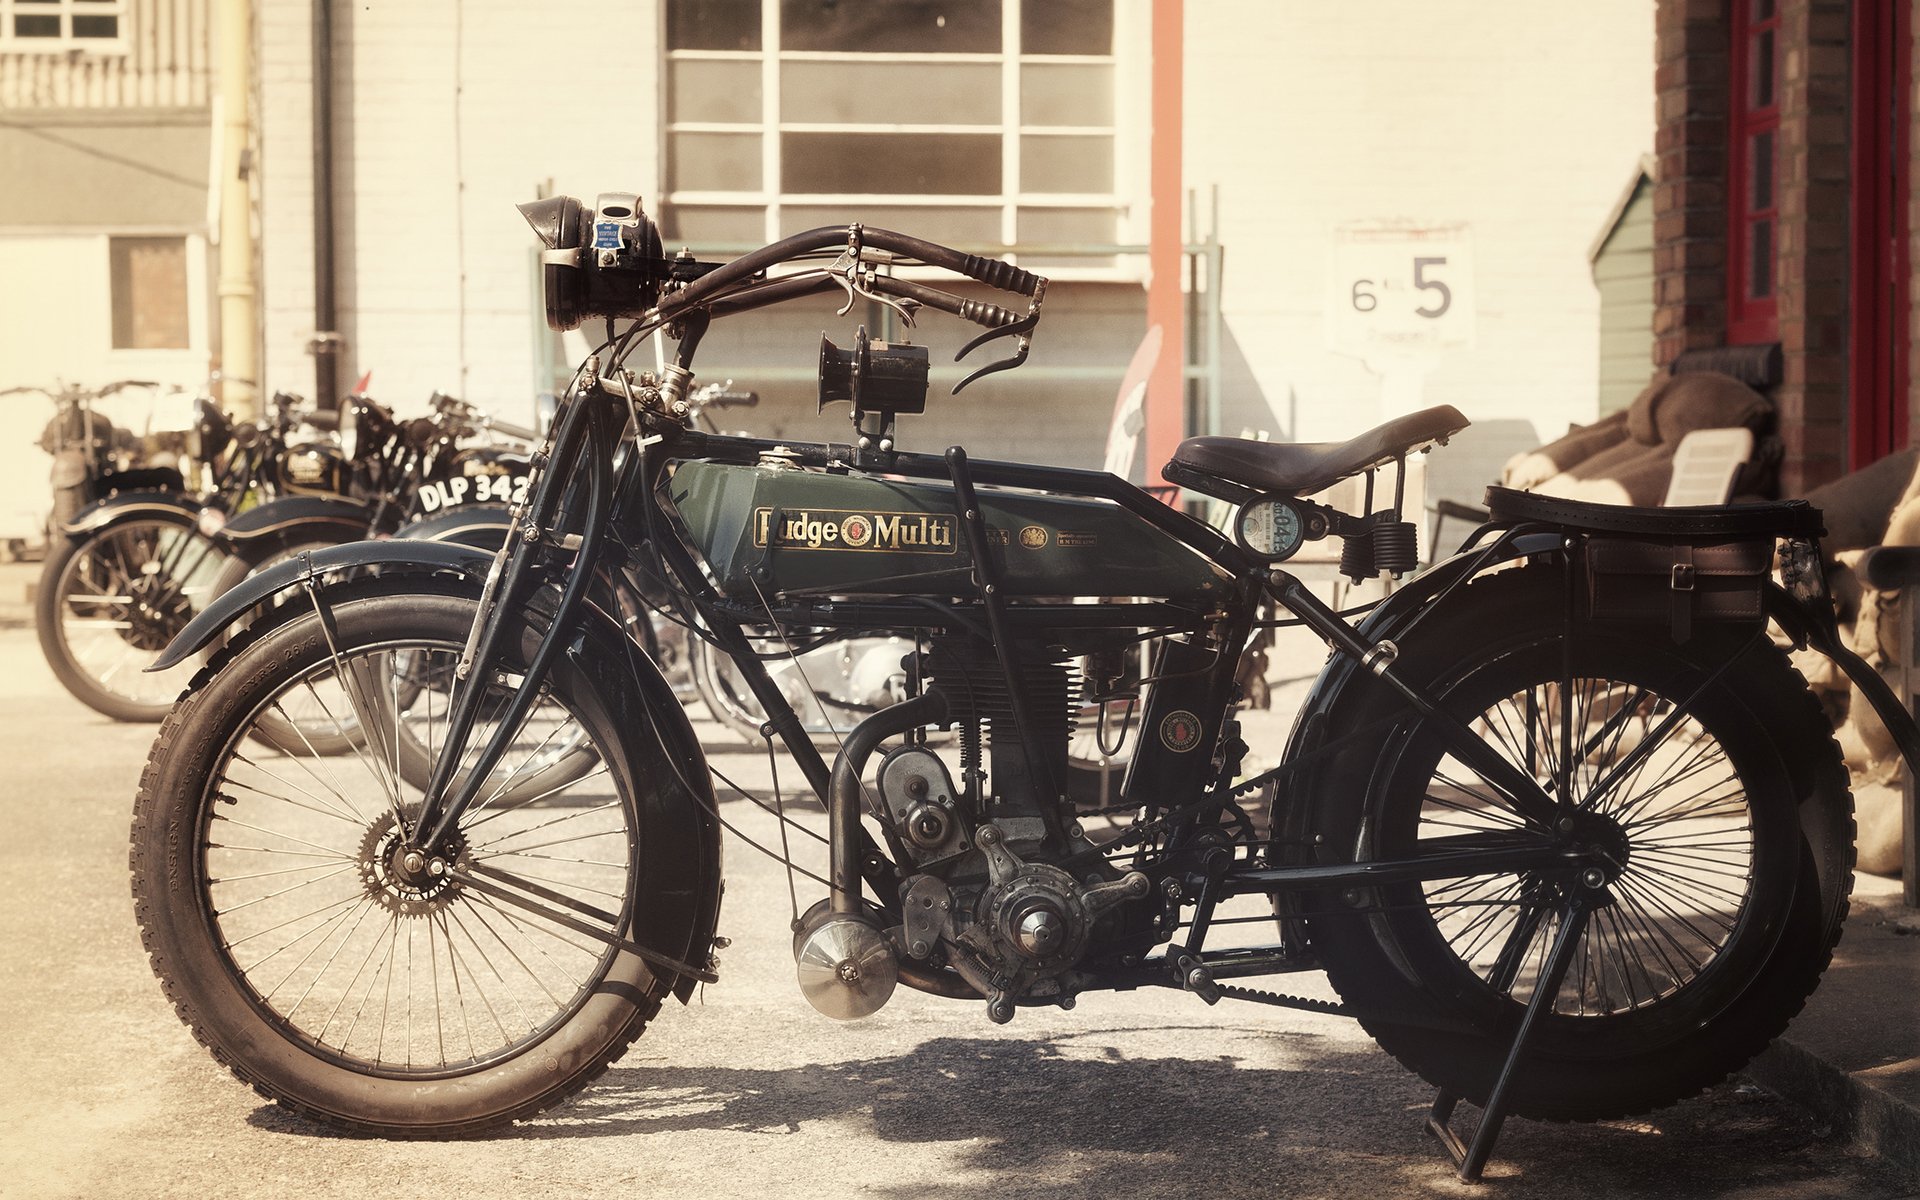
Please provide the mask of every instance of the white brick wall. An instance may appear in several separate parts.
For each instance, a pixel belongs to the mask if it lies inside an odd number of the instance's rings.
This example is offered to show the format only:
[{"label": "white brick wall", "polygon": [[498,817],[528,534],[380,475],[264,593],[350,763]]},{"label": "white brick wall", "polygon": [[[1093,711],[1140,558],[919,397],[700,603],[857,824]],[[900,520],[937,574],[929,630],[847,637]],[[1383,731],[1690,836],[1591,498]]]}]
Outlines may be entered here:
[{"label": "white brick wall", "polygon": [[1448,351],[1424,382],[1424,403],[1453,403],[1471,418],[1525,417],[1545,438],[1593,417],[1597,398],[1597,297],[1584,255],[1627,171],[1653,145],[1653,4],[1646,0],[1575,4],[1504,0],[1454,6],[1421,0],[1352,0],[1339,4],[1272,3],[1267,0],[1189,0],[1186,6],[1185,174],[1190,188],[1220,185],[1227,327],[1247,365],[1229,409],[1263,396],[1283,415],[1297,411],[1296,438],[1315,440],[1358,433],[1379,415],[1380,381],[1355,360],[1328,351],[1323,310],[1328,233],[1342,222],[1381,218],[1467,222],[1472,228],[1478,297],[1476,343],[1471,350]]},{"label": "white brick wall", "polygon": [[[1424,403],[1454,403],[1474,418],[1528,418],[1544,437],[1595,413],[1597,300],[1584,255],[1626,169],[1652,145],[1652,3],[1640,0],[1581,5],[1492,0],[1465,7],[1418,0],[1359,0],[1333,5],[1244,0],[1189,0],[1186,6],[1186,182],[1201,193],[1220,185],[1229,343],[1225,428],[1265,427],[1311,439],[1348,435],[1380,415],[1380,381],[1356,361],[1328,351],[1322,309],[1327,233],[1342,221],[1399,217],[1469,223],[1476,257],[1477,345],[1447,354],[1424,382]],[[578,10],[497,0],[415,0],[407,4],[338,7],[340,236],[344,386],[372,366],[377,394],[407,410],[441,387],[509,415],[528,412],[534,370],[533,241],[512,206],[544,183],[585,198],[622,185],[655,196],[658,153],[658,10],[650,0]],[[312,366],[303,345],[311,325],[309,8],[300,0],[260,6],[264,288],[268,386],[311,390]],[[982,453],[1012,453],[1021,440],[998,413],[970,404],[983,429]],[[1074,401],[1073,426],[1103,432],[1106,400]]]}]

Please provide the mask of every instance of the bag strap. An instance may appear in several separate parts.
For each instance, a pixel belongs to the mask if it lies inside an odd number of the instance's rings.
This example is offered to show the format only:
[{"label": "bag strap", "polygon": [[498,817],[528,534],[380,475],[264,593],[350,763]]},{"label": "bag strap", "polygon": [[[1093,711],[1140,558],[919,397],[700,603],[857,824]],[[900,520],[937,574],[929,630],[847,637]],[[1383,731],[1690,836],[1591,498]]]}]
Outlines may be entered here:
[{"label": "bag strap", "polygon": [[1681,542],[1673,547],[1673,560],[1670,573],[1671,613],[1672,635],[1676,643],[1683,643],[1690,639],[1696,576],[1693,545]]}]

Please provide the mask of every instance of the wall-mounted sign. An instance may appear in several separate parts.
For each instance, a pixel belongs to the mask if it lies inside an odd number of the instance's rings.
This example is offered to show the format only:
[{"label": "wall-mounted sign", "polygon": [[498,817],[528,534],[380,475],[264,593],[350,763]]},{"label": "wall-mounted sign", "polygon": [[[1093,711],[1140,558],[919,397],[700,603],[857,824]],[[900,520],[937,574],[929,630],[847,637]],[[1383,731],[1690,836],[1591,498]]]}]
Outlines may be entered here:
[{"label": "wall-mounted sign", "polygon": [[1438,350],[1473,344],[1475,313],[1470,229],[1463,223],[1436,224],[1413,221],[1370,221],[1345,224],[1334,229],[1329,258],[1325,306],[1329,348],[1377,364],[1431,359]]}]

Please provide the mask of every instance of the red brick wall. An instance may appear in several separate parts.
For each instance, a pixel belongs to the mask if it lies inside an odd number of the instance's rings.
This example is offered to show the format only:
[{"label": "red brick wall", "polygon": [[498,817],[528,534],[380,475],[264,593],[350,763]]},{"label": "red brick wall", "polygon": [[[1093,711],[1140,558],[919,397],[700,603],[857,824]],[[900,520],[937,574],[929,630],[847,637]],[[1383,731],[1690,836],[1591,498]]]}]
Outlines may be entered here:
[{"label": "red brick wall", "polygon": [[1729,34],[1724,0],[1659,0],[1656,16],[1656,130],[1654,364],[1663,368],[1687,349],[1721,345],[1725,335],[1726,194]]},{"label": "red brick wall", "polygon": [[1781,481],[1784,494],[1797,494],[1843,474],[1846,467],[1846,423],[1847,324],[1849,293],[1850,14],[1846,0],[1783,0],[1779,184],[1780,226],[1777,238],[1777,311],[1785,377],[1774,393],[1785,450]]}]

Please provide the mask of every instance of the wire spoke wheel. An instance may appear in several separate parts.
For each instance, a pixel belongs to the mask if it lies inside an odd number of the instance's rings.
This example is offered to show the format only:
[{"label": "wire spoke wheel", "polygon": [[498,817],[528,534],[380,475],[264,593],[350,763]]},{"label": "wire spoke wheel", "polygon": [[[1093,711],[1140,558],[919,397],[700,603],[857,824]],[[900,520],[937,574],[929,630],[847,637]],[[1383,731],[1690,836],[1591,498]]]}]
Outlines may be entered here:
[{"label": "wire spoke wheel", "polygon": [[124,520],[71,543],[48,560],[41,580],[37,617],[43,649],[58,678],[79,700],[119,720],[159,720],[196,668],[189,662],[162,673],[145,672],[182,628],[219,592],[218,579],[227,555],[186,517],[172,519],[143,517]]},{"label": "wire spoke wheel", "polygon": [[[1479,1103],[1490,1090],[1522,1012],[1534,999],[1575,892],[1590,906],[1564,976],[1532,1034],[1511,1094],[1516,1114],[1589,1120],[1640,1112],[1688,1096],[1739,1068],[1787,1024],[1824,970],[1846,908],[1851,822],[1845,770],[1817,704],[1783,654],[1753,627],[1707,626],[1682,646],[1658,632],[1569,618],[1560,571],[1535,568],[1485,577],[1401,644],[1398,667],[1521,776],[1534,780],[1553,807],[1521,804],[1387,689],[1370,688],[1333,718],[1346,727],[1381,726],[1381,738],[1345,751],[1326,782],[1327,794],[1362,797],[1358,810],[1332,820],[1327,838],[1354,861],[1394,861],[1474,850],[1551,846],[1572,853],[1567,866],[1494,871],[1342,892],[1319,900],[1310,933],[1338,991],[1370,1016],[1363,1022],[1382,1046],[1429,1081]],[[1477,1032],[1440,1032],[1423,1019]]]},{"label": "wire spoke wheel", "polygon": [[[1552,791],[1565,779],[1578,812],[1571,818],[1574,836],[1609,861],[1607,896],[1582,933],[1551,1011],[1578,1016],[1615,1014],[1646,1008],[1688,985],[1726,949],[1747,910],[1755,882],[1756,848],[1750,800],[1725,746],[1691,715],[1675,711],[1671,702],[1621,680],[1595,677],[1535,685],[1494,702],[1474,725],[1494,747]],[[1565,886],[1530,876],[1482,875],[1430,883],[1423,888],[1424,905],[1450,952],[1479,978],[1523,1004],[1531,999],[1559,926]],[[1496,842],[1530,830],[1529,825],[1480,774],[1448,753],[1434,769],[1418,818],[1418,841],[1479,835]]]},{"label": "wire spoke wheel", "polygon": [[[594,662],[562,657],[451,833],[427,850],[416,848],[425,772],[447,740],[454,669],[472,619],[472,603],[452,597],[391,595],[334,606],[334,630],[309,613],[241,640],[162,728],[136,808],[133,883],[146,946],[181,1015],[241,1076],[292,1108],[346,1127],[402,1135],[478,1129],[530,1113],[583,1086],[638,1036],[673,977],[657,975],[619,940],[649,941],[650,907],[665,885],[650,878],[633,775],[609,749],[621,741]],[[507,658],[490,679],[455,778],[464,779],[500,726],[506,700],[524,683]],[[328,728],[350,748],[335,755],[283,751],[256,735],[260,721],[272,719],[291,729]],[[517,653],[529,653],[541,636],[529,628]],[[573,755],[569,769],[555,774],[556,754]]]},{"label": "wire spoke wheel", "polygon": [[[396,769],[403,737],[433,746],[443,742],[446,710],[431,687],[418,690],[413,707],[402,708],[402,682],[420,672],[449,674],[460,647],[374,644],[300,673],[265,705],[282,712],[281,695],[302,697],[328,722],[361,713],[376,733],[331,762],[276,755],[243,743],[228,753],[210,782],[218,798],[206,808],[201,838],[208,918],[241,980],[276,1020],[323,1052],[374,1071],[430,1073],[486,1061],[540,1036],[576,1008],[614,951],[608,944],[465,887],[454,875],[502,870],[617,918],[624,906],[635,838],[629,814],[601,771],[544,794],[501,803],[505,784],[483,791],[434,865],[408,869],[403,845],[419,814],[421,795]],[[554,739],[585,737],[577,718],[547,696],[504,757],[504,778],[527,774]],[[470,743],[475,750],[493,731],[489,719]],[[617,919],[594,922],[611,934],[621,927]]]}]

